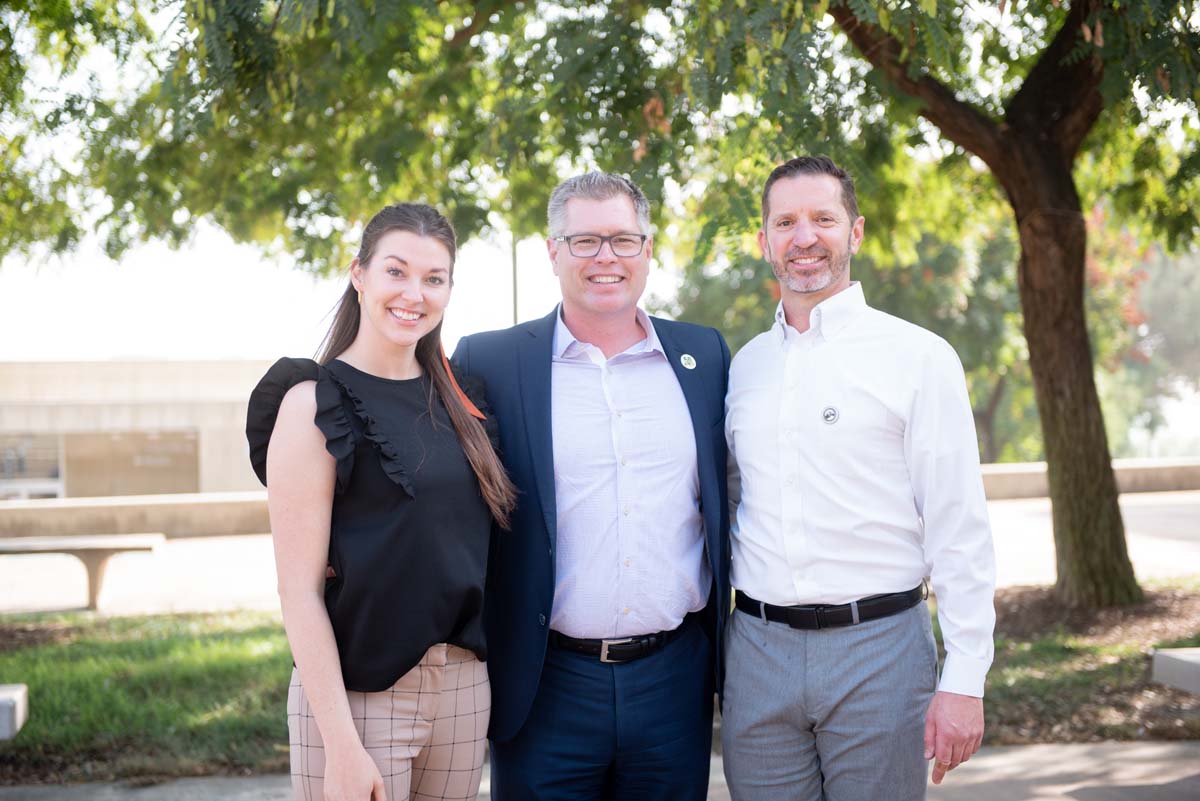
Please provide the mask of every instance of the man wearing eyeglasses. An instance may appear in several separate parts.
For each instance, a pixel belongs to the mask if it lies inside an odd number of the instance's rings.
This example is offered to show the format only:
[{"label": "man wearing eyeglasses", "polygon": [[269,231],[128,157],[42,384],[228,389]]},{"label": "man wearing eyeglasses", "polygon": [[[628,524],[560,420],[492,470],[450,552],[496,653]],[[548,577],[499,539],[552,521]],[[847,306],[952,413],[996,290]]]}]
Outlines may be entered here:
[{"label": "man wearing eyeglasses", "polygon": [[520,493],[511,529],[493,537],[485,610],[493,703],[491,722],[492,797],[498,801],[577,799],[701,801],[707,797],[713,692],[720,684],[719,635],[729,607],[727,517],[723,404],[730,353],[715,329],[649,317],[639,306],[653,254],[648,201],[639,188],[621,176],[589,172],[557,186],[548,203],[548,255],[560,284],[563,302],[544,319],[462,339],[453,359],[462,370],[485,379],[491,410],[499,425],[502,457]]}]

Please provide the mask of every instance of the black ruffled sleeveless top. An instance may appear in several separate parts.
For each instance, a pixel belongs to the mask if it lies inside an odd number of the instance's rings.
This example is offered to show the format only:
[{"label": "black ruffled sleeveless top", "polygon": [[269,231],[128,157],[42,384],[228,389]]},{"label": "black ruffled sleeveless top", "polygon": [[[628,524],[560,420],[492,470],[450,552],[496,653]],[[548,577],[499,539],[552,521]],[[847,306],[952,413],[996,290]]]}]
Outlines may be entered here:
[{"label": "black ruffled sleeveless top", "polygon": [[[430,646],[444,642],[472,650],[481,660],[487,658],[482,622],[484,582],[492,520],[475,476],[441,401],[431,394],[431,379],[390,380],[370,375],[336,359],[323,367],[312,360],[283,358],[276,362],[257,385],[248,402],[247,431],[252,465],[261,482],[267,485],[266,454],[280,404],[287,391],[300,381],[316,381],[317,410],[314,421],[325,438],[327,451],[336,459],[336,483],[330,523],[329,561],[337,575],[326,582],[325,603],[336,639],[346,689],[365,692],[382,692],[415,666]],[[496,431],[479,380],[455,375],[463,390],[488,418],[483,425],[496,446]]]}]

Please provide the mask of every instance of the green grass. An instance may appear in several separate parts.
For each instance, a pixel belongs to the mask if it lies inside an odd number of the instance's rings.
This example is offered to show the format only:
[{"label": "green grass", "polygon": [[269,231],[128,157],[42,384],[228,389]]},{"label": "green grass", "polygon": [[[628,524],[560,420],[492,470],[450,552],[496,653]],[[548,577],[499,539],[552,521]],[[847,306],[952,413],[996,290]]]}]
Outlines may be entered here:
[{"label": "green grass", "polygon": [[[1142,583],[1154,603],[1096,614],[1078,614],[1063,609],[1046,617],[1045,608],[1035,611],[1038,631],[1029,636],[996,636],[994,661],[988,676],[985,695],[986,744],[1152,739],[1200,739],[1200,698],[1151,682],[1152,651],[1157,648],[1200,647],[1200,620],[1192,603],[1192,617],[1179,617],[1179,608],[1154,608],[1167,602],[1167,596],[1200,596],[1200,575]],[[1169,620],[1180,636],[1156,637],[1149,633],[1153,624]],[[935,635],[941,648],[941,635],[934,617]]]},{"label": "green grass", "polygon": [[291,665],[287,642],[276,614],[242,612],[225,614],[100,618],[84,614],[6,618],[3,623],[67,630],[61,641],[0,651],[0,683],[19,682],[29,685],[31,717],[15,740],[0,744],[0,780],[65,779],[280,770],[286,769],[286,694]]},{"label": "green grass", "polygon": [[[0,683],[24,682],[30,689],[31,718],[15,740],[0,744],[0,784],[43,781],[162,777],[222,773],[282,772],[287,770],[286,696],[291,664],[287,643],[277,613],[239,613],[106,618],[87,613],[0,617]],[[1031,602],[1012,618],[1028,625],[1001,627],[1000,631],[1033,630],[1034,635],[999,635],[985,699],[988,743],[1081,742],[1103,739],[1200,739],[1200,699],[1149,682],[1151,647],[1200,646],[1200,579],[1150,584],[1156,598],[1142,607],[1082,619],[1059,613],[1038,588],[1022,591]],[[1156,639],[1147,635],[1153,625],[1168,625],[1175,635]]]},{"label": "green grass", "polygon": [[[1179,739],[1200,739],[1200,710],[1181,693],[1150,683],[1150,649],[1126,644],[1096,645],[1085,638],[1059,630],[1030,641],[997,639],[996,658],[989,678],[985,706],[993,742],[1010,742],[1156,738]],[[1200,646],[1200,633],[1193,636],[1156,643],[1157,648]]]}]

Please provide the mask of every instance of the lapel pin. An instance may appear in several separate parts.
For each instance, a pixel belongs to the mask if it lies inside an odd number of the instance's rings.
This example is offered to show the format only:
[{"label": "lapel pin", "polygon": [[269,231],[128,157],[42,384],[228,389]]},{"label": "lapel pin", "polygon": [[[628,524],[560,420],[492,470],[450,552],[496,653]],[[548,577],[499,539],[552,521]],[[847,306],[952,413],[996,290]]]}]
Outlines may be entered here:
[{"label": "lapel pin", "polygon": [[683,367],[689,370],[695,369],[696,365],[696,361],[692,355],[685,353],[680,357],[680,361]]}]

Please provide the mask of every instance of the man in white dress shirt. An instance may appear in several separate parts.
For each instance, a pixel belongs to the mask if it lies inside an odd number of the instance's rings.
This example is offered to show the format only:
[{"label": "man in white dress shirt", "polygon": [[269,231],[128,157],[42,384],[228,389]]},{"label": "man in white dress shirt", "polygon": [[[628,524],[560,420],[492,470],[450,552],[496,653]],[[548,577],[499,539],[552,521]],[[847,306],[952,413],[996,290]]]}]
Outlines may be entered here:
[{"label": "man in white dress shirt", "polygon": [[459,368],[486,381],[491,411],[500,428],[500,452],[520,495],[510,531],[498,533],[492,544],[485,608],[489,674],[493,701],[490,729],[493,800],[498,801],[702,801],[706,798],[711,748],[713,689],[720,686],[720,631],[728,610],[728,516],[723,412],[730,352],[716,329],[651,317],[638,307],[649,269],[653,244],[647,197],[622,176],[591,172],[565,181],[553,191],[548,206],[548,254],[562,291],[562,303],[545,317],[504,330],[464,337],[453,358]]},{"label": "man in white dress shirt", "polygon": [[[962,367],[950,345],[932,333],[870,307],[848,268],[865,235],[851,177],[826,157],[799,157],[776,167],[764,186],[759,246],[782,286],[774,325],[740,350],[732,363],[725,421],[730,460],[732,574],[737,606],[727,626],[723,742],[725,768],[734,801],[860,801],[924,799],[928,760],[933,759],[933,783],[977,751],[983,734],[983,684],[992,659],[994,557],[979,467],[977,443]],[[923,599],[925,578],[932,580],[947,656],[939,679],[929,615]]]}]

